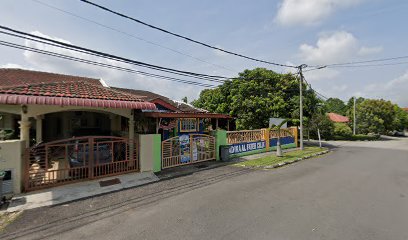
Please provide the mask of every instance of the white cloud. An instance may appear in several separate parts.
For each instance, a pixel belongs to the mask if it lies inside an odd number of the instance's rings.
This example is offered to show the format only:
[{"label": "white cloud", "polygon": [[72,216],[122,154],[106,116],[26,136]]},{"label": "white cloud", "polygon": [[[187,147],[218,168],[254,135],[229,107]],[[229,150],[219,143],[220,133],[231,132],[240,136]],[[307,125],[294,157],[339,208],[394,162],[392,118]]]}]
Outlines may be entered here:
[{"label": "white cloud", "polygon": [[[197,97],[199,92],[203,88],[196,86],[172,82],[159,79],[155,79],[140,75],[133,74],[111,69],[100,67],[78,62],[71,61],[27,51],[23,51],[24,59],[27,64],[27,68],[35,70],[51,72],[97,78],[102,78],[108,85],[121,87],[138,89],[151,91],[176,99],[180,99],[184,96],[188,96],[189,101]],[[26,41],[25,45],[43,50],[50,51],[70,56],[89,60],[111,65],[138,70],[132,65],[118,62],[68,50],[55,47],[36,42]],[[40,32],[36,31],[31,33],[33,34],[49,38],[67,43],[71,43],[69,41],[62,39],[45,35]],[[9,67],[21,67],[18,65],[8,64]],[[155,72],[148,70],[148,72],[163,74]],[[177,92],[173,90],[177,88]],[[146,69],[139,69],[144,71]]]},{"label": "white cloud", "polygon": [[301,58],[308,64],[325,64],[342,61],[346,60],[353,56],[358,49],[358,42],[356,38],[350,33],[345,31],[337,31],[330,34],[326,33],[320,35],[319,39],[317,41],[316,46],[306,44],[302,44],[299,49]]},{"label": "white cloud", "polygon": [[6,63],[8,64],[1,65],[0,68],[17,68],[21,69],[25,67],[20,66],[22,65],[11,63]]},{"label": "white cloud", "polygon": [[[336,31],[334,32],[321,33],[318,39],[314,45],[306,44],[307,43],[300,45],[298,55],[303,63],[312,66],[316,65],[321,66],[335,63],[348,62],[358,56],[374,54],[382,51],[382,47],[370,47],[360,46],[358,39],[353,34],[346,31]],[[304,73],[307,78],[312,81],[321,80],[326,80],[336,78],[340,73],[340,69],[327,68]]]},{"label": "white cloud", "polygon": [[383,47],[379,46],[375,47],[363,47],[365,46],[361,47],[359,51],[358,50],[358,55],[363,56],[365,56],[379,53],[383,51]]},{"label": "white cloud", "polygon": [[385,83],[379,83],[367,85],[364,89],[364,95],[365,97],[389,99],[403,107],[408,107],[408,97],[407,93],[408,85],[408,69],[405,73],[398,77]]},{"label": "white cloud", "polygon": [[275,21],[282,25],[294,25],[298,24],[307,25],[312,25],[317,24],[335,12],[335,11],[352,7],[360,3],[363,0],[283,0],[279,5],[278,12]]},{"label": "white cloud", "polygon": [[304,72],[305,78],[309,81],[330,80],[336,78],[339,74],[338,70],[330,69],[325,68],[327,69],[316,70],[308,72]]}]

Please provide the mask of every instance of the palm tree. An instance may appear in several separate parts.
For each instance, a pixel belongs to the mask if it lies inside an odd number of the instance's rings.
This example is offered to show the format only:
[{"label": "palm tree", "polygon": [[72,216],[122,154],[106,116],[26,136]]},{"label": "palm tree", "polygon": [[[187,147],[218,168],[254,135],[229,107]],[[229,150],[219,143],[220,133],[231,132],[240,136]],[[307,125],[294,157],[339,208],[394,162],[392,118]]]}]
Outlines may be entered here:
[{"label": "palm tree", "polygon": [[272,127],[269,129],[277,130],[278,134],[277,139],[277,141],[276,156],[281,157],[283,156],[282,150],[280,142],[280,136],[281,128],[284,124],[290,120],[291,119],[287,119],[283,120],[280,124],[276,125],[272,124]]}]

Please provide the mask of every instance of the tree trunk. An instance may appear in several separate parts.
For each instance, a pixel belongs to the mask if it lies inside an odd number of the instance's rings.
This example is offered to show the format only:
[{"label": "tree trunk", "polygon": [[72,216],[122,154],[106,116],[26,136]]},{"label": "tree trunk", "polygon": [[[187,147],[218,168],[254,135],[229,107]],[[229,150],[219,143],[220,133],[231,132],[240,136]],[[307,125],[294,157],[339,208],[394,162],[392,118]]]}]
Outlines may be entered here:
[{"label": "tree trunk", "polygon": [[277,145],[276,154],[278,157],[282,157],[283,156],[280,142],[280,136],[278,136],[277,141]]}]

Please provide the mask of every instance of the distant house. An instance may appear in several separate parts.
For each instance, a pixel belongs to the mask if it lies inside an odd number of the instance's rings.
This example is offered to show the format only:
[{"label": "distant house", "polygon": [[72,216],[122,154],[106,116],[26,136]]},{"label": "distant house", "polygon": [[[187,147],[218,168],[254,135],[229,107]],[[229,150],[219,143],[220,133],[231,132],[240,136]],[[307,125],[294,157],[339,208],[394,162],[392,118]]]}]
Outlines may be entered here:
[{"label": "distant house", "polygon": [[[113,89],[125,93],[134,95],[134,97],[139,98],[147,102],[154,103],[157,109],[153,110],[144,110],[135,113],[139,120],[135,126],[139,126],[138,133],[158,133],[162,135],[162,141],[173,137],[184,135],[209,133],[209,131],[220,128],[228,130],[235,128],[233,120],[229,115],[225,114],[211,113],[206,110],[195,107],[187,103],[180,101],[173,100],[169,98],[149,91],[141,90],[111,87]],[[230,120],[232,124],[230,125]]]},{"label": "distant house", "polygon": [[406,107],[401,109],[405,110],[404,111],[408,112],[408,107]]},{"label": "distant house", "polygon": [[345,116],[340,115],[335,113],[328,113],[327,115],[332,122],[341,123],[346,123],[350,122],[349,118]]}]

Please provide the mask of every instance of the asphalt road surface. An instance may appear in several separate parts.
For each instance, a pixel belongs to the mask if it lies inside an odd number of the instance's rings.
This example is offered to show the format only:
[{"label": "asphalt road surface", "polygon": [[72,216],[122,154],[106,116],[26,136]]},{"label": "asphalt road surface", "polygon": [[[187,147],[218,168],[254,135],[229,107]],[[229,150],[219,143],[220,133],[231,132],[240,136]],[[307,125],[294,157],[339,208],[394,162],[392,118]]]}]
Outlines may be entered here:
[{"label": "asphalt road surface", "polygon": [[[177,239],[275,239],[279,240],[294,239],[337,239],[404,240],[408,239],[408,139],[393,139],[381,142],[358,142],[354,143],[340,142],[332,143],[335,147],[332,152],[322,157],[306,160],[282,168],[270,170],[248,170],[227,166],[196,173],[192,176],[178,178],[147,186],[153,192],[155,188],[163,188],[160,194],[152,192],[142,196],[139,192],[141,205],[127,196],[135,193],[120,192],[112,194],[109,201],[117,201],[101,211],[92,212],[84,209],[81,215],[70,213],[90,204],[98,205],[98,198],[90,199],[63,206],[43,209],[28,213],[11,225],[11,230],[5,238],[62,239],[164,239],[168,240]],[[45,226],[41,226],[41,216],[48,218],[54,218],[59,215],[64,219],[50,220]]]}]

